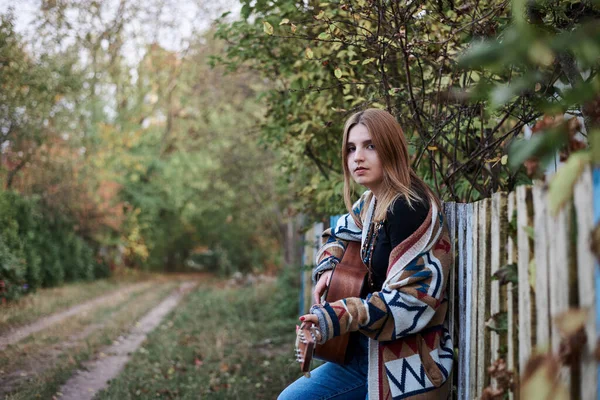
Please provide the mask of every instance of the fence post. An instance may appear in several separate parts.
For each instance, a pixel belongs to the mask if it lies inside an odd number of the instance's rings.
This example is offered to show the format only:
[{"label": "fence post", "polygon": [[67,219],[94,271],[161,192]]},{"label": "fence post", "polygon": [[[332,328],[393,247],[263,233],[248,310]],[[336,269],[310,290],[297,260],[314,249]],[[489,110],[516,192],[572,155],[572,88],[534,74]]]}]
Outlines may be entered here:
[{"label": "fence post", "polygon": [[475,249],[479,253],[477,267],[478,272],[477,307],[477,388],[476,394],[478,399],[481,397],[483,390],[489,383],[489,377],[487,373],[487,369],[490,365],[490,331],[486,324],[490,317],[490,248],[489,244],[490,214],[490,199],[484,199],[477,203],[479,208],[478,215],[478,242]]},{"label": "fence post", "polygon": [[467,312],[468,338],[469,344],[468,348],[469,366],[469,372],[468,391],[469,399],[476,397],[477,369],[478,356],[477,351],[477,334],[478,328],[477,323],[478,295],[477,291],[478,287],[478,267],[478,254],[477,250],[478,236],[478,210],[477,203],[472,203],[468,205],[471,217],[469,223],[467,234],[468,245],[470,249],[467,262],[469,269],[467,276],[468,291],[467,294]]},{"label": "fence post", "polygon": [[532,306],[530,279],[529,275],[530,259],[530,239],[526,229],[530,225],[528,207],[530,201],[528,188],[524,186],[518,186],[516,192],[517,222],[517,249],[518,271],[518,315],[519,321],[518,332],[519,354],[519,371],[522,373],[526,364],[530,357],[532,349],[532,339],[533,335],[532,326],[532,319],[531,304]]},{"label": "fence post", "polygon": [[[594,226],[597,226],[600,222],[600,167],[596,166],[593,170],[593,190]],[[596,265],[594,272],[595,288],[596,297],[595,301],[596,309],[596,336],[600,330],[600,296],[597,294],[600,293],[600,264],[596,261],[595,265]],[[600,364],[597,367],[597,383],[600,382]],[[596,386],[597,399],[600,400],[600,389]],[[594,344],[598,343],[598,336],[590,339]]]},{"label": "fence post", "polygon": [[[513,283],[509,282],[506,289],[506,303],[508,324],[507,340],[508,344],[507,346],[508,350],[507,365],[508,369],[515,372],[515,383],[518,383],[519,372],[517,363],[518,359],[518,343],[516,342],[518,321],[518,297],[514,291]],[[510,227],[514,217],[516,217],[516,197],[514,191],[508,194],[507,205],[507,217],[505,222],[509,225],[507,229]],[[509,235],[507,239],[506,249],[507,255],[507,264],[516,264],[516,252],[517,247],[516,238]],[[509,392],[509,400],[518,399],[514,392]]]},{"label": "fence post", "polygon": [[[597,376],[596,368],[597,362],[594,356],[596,345],[596,333],[595,318],[591,317],[595,314],[594,272],[595,268],[594,257],[590,249],[590,241],[594,223],[594,201],[591,169],[586,168],[575,186],[573,196],[577,222],[577,259],[578,263],[577,270],[578,279],[579,307],[590,310],[590,317],[585,325],[586,335],[588,339],[582,352],[580,369],[581,373],[580,392],[582,400],[594,400],[597,395]],[[596,197],[596,202],[600,201],[600,197]]]},{"label": "fence post", "polygon": [[458,399],[469,399],[469,387],[470,365],[469,361],[470,353],[470,303],[469,299],[470,293],[469,280],[468,276],[472,267],[471,261],[467,259],[469,254],[468,248],[471,238],[467,237],[467,233],[471,228],[472,206],[465,204],[456,204],[456,214],[458,225],[458,251],[458,279],[459,323],[458,327],[459,331],[458,338],[459,357],[458,366]]}]

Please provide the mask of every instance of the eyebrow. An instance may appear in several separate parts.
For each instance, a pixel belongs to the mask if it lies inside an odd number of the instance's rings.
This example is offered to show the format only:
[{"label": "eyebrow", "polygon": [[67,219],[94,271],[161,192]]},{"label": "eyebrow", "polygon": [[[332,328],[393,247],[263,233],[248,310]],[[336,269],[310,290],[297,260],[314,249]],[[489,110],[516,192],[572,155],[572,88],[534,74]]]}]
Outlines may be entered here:
[{"label": "eyebrow", "polygon": [[[372,140],[370,139],[368,140],[366,140],[362,142],[363,146],[365,144],[372,144]],[[353,142],[349,142],[348,141],[347,146],[354,145],[356,144]]]}]

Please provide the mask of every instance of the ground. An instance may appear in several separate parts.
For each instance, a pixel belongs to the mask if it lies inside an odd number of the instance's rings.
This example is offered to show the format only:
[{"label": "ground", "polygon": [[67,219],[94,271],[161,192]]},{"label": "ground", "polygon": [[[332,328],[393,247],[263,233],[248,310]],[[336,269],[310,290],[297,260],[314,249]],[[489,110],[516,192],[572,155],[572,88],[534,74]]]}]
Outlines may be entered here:
[{"label": "ground", "polygon": [[[237,282],[220,280],[205,275],[145,277],[142,281],[122,283],[97,282],[81,288],[63,288],[62,297],[51,291],[38,293],[36,298],[24,300],[0,312],[4,316],[0,322],[0,398],[9,399],[61,398],[65,399],[222,398],[274,398],[279,391],[299,375],[298,365],[293,362],[293,349],[296,297],[288,298],[284,280],[262,280],[249,285],[241,285]],[[33,319],[22,313],[35,314]]]}]

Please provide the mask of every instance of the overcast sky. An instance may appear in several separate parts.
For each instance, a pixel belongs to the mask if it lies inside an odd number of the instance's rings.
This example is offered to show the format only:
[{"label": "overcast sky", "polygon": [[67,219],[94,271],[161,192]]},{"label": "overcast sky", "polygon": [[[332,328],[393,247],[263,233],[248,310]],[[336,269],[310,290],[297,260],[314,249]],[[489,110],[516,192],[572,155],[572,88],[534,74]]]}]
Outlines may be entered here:
[{"label": "overcast sky", "polygon": [[[153,19],[152,23],[138,19],[131,22],[126,28],[127,34],[126,53],[130,55],[132,63],[140,59],[146,43],[157,42],[164,48],[177,51],[186,47],[188,38],[195,32],[206,30],[215,18],[225,11],[232,10],[232,15],[239,15],[240,6],[238,0],[222,0],[218,1],[196,0],[161,0],[169,4],[153,14],[152,7],[148,7],[148,14],[144,17]],[[35,31],[33,27],[35,16],[39,9],[42,0],[0,0],[0,12],[4,13],[11,7],[14,11],[16,30],[29,40],[35,37]],[[107,14],[107,20],[111,19],[110,13],[115,13],[120,0],[103,0],[104,5],[109,4],[105,9]],[[160,2],[158,0],[140,0],[149,5]],[[75,16],[69,20],[75,20]]]}]

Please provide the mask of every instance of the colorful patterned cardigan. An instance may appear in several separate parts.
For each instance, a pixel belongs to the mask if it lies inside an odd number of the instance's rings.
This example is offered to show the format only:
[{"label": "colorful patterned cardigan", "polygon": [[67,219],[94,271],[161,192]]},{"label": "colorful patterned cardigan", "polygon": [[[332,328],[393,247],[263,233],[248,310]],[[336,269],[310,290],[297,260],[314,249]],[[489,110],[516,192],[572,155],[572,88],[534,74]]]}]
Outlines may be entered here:
[{"label": "colorful patterned cardigan", "polygon": [[[368,398],[372,400],[403,399],[446,399],[449,385],[445,384],[449,378],[453,362],[453,347],[447,327],[447,310],[446,285],[453,255],[448,232],[436,204],[432,201],[428,216],[422,225],[409,237],[391,251],[386,279],[380,292],[369,294],[366,299],[351,298],[312,307],[311,312],[319,317],[319,323],[323,342],[333,337],[357,330],[370,337],[369,350]],[[341,260],[348,241],[364,241],[373,214],[374,198],[367,191],[354,206],[353,211],[357,216],[364,214],[363,229],[359,228],[349,213],[342,217],[333,230],[327,229],[323,235],[325,242],[317,254],[317,267],[312,275],[314,279]],[[367,213],[361,213],[363,205],[369,202]]]}]

